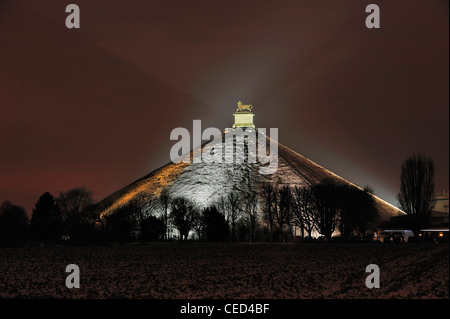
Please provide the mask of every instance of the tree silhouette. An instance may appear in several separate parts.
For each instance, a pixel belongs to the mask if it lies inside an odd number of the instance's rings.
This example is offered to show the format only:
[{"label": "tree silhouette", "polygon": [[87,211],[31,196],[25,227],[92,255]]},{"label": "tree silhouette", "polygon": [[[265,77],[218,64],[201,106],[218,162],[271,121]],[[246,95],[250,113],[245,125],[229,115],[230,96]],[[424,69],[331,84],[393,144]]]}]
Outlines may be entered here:
[{"label": "tree silhouette", "polygon": [[224,216],[224,215],[217,210],[216,206],[211,206],[203,210],[202,214],[201,219],[203,226],[203,230],[206,241],[210,242],[227,241],[229,234],[229,228]]},{"label": "tree silhouette", "polygon": [[123,212],[123,214],[129,214],[129,218],[126,219],[130,226],[130,232],[136,233],[140,233],[147,232],[149,227],[155,227],[154,220],[149,218],[157,205],[157,201],[150,197],[144,193],[136,194],[133,199],[128,202],[125,206],[126,212]]},{"label": "tree silhouette", "polygon": [[148,216],[142,221],[141,228],[141,239],[145,241],[157,241],[163,239],[164,239],[165,231],[165,226],[163,220],[154,216]]},{"label": "tree silhouette", "polygon": [[374,225],[379,219],[378,209],[377,209],[375,200],[373,196],[373,189],[365,187],[363,191],[360,190],[358,198],[356,202],[359,207],[360,212],[357,216],[356,221],[356,227],[360,234],[364,236],[366,231],[369,227]]},{"label": "tree silhouette", "polygon": [[338,185],[338,191],[340,198],[339,229],[342,237],[348,239],[354,235],[356,231],[359,231],[360,235],[364,236],[367,228],[372,222],[374,222],[378,215],[374,200],[371,194],[366,189],[362,190],[354,186],[348,185]]},{"label": "tree silhouette", "polygon": [[125,205],[121,206],[117,208],[108,215],[104,217],[105,230],[105,236],[107,241],[128,242],[134,240],[134,231],[138,228],[136,216],[135,211],[134,202],[132,201]]},{"label": "tree silhouette", "polygon": [[162,214],[162,220],[164,224],[164,239],[169,239],[169,211],[171,199],[169,195],[169,193],[167,189],[165,189],[167,188],[163,189],[159,197],[159,203],[163,211]]},{"label": "tree silhouette", "polygon": [[357,227],[356,222],[358,213],[360,214],[359,208],[360,208],[357,202],[359,193],[358,189],[352,186],[346,185],[342,185],[337,188],[337,190],[339,193],[340,200],[339,227],[339,231],[342,238],[348,239],[352,236],[354,232]]},{"label": "tree silhouette", "polygon": [[83,222],[92,222],[95,217],[90,215],[88,210],[95,202],[93,198],[93,192],[86,189],[86,187],[78,187],[70,190],[66,192],[61,192],[57,198],[57,202],[60,208],[63,215],[64,220],[70,223]]},{"label": "tree silhouette", "polygon": [[421,228],[425,226],[431,210],[431,200],[434,190],[434,163],[432,159],[419,153],[418,155],[413,155],[406,159],[402,165],[400,179],[401,183],[400,187],[400,191],[397,197],[401,208],[409,215],[409,221],[412,229],[415,235],[419,233]]},{"label": "tree silhouette", "polygon": [[28,220],[26,212],[24,208],[19,206],[14,205],[8,201],[4,201],[0,206],[0,243],[5,244],[14,244],[17,242],[26,238],[26,233],[28,224]]},{"label": "tree silhouette", "polygon": [[294,221],[299,228],[300,226],[301,236],[303,239],[305,236],[305,230],[307,233],[309,238],[311,238],[315,227],[314,220],[314,195],[313,191],[310,186],[298,187],[296,186],[293,191],[293,205]]},{"label": "tree silhouette", "polygon": [[245,195],[244,201],[245,213],[247,217],[249,230],[250,232],[250,241],[253,242],[255,241],[256,232],[258,225],[259,200],[257,194],[254,192],[250,192]]},{"label": "tree silhouette", "polygon": [[264,183],[262,188],[263,208],[263,218],[268,228],[268,229],[273,241],[274,239],[276,221],[275,219],[277,208],[277,194],[272,184],[270,183]]},{"label": "tree silhouette", "polygon": [[314,194],[314,203],[315,207],[314,212],[314,219],[316,227],[320,234],[324,235],[327,240],[330,240],[333,233],[338,223],[338,218],[340,210],[339,202],[340,200],[337,184],[331,179],[325,179],[312,187]]},{"label": "tree silhouette", "polygon": [[30,233],[33,239],[55,242],[59,241],[63,232],[62,225],[62,215],[54,197],[50,193],[46,192],[38,199],[32,212],[30,223]]},{"label": "tree silhouette", "polygon": [[99,213],[93,206],[95,202],[92,197],[93,193],[94,192],[86,190],[86,187],[77,187],[65,192],[60,193],[57,199],[57,203],[62,213],[65,234],[66,232],[72,241],[77,241],[84,242],[92,240],[95,232],[95,222],[99,219]]},{"label": "tree silhouette", "polygon": [[225,206],[224,204],[225,212],[226,214],[231,226],[231,239],[233,242],[236,241],[236,223],[240,216],[242,211],[241,203],[241,199],[234,191],[230,193],[229,193],[225,200]]},{"label": "tree silhouette", "polygon": [[196,216],[197,208],[193,202],[185,198],[181,197],[177,197],[171,201],[172,210],[170,216],[173,224],[179,232],[180,236],[179,238],[180,242],[187,241],[188,235],[191,229],[193,228]]},{"label": "tree silhouette", "polygon": [[285,233],[284,226],[287,226],[287,232],[291,238],[292,236],[292,204],[293,202],[292,197],[292,193],[291,189],[289,185],[285,185],[280,188],[279,193],[279,208],[276,212],[276,219],[279,229],[279,241],[287,241],[287,238],[285,238]]},{"label": "tree silhouette", "polygon": [[203,241],[206,240],[204,229],[205,227],[204,228],[205,225],[202,216],[203,218],[203,212],[198,210],[195,211],[195,217],[194,215],[192,229],[194,230],[197,235],[199,241]]}]

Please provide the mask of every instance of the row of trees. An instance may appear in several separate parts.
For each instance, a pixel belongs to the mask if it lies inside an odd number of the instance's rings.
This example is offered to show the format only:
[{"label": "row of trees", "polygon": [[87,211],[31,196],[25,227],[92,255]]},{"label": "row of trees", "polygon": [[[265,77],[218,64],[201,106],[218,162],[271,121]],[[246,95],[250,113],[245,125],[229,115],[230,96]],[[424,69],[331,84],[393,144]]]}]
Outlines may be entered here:
[{"label": "row of trees", "polygon": [[[142,240],[147,241],[172,239],[176,229],[179,241],[186,241],[191,233],[200,241],[291,241],[298,235],[302,238],[312,237],[317,233],[330,240],[334,231],[339,231],[341,237],[348,239],[356,235],[363,236],[370,225],[377,221],[377,212],[370,188],[361,189],[347,184],[338,184],[329,178],[316,185],[304,187],[294,187],[278,184],[264,184],[261,190],[257,190],[248,185],[245,192],[233,192],[209,207],[201,209],[193,202],[186,198],[171,198],[165,189],[157,199],[140,196],[117,208],[108,215],[100,216],[100,211],[92,196],[92,192],[83,187],[77,188],[61,193],[56,198],[48,192],[43,194],[36,203],[29,220],[23,208],[7,201],[0,204],[0,243],[8,243],[24,240],[59,242],[65,239],[77,243]],[[409,216],[414,234],[424,226],[431,210],[430,201],[434,188],[434,165],[431,159],[417,154],[407,159],[402,166],[401,183],[401,190],[398,196],[400,205]]]},{"label": "row of trees", "polygon": [[416,154],[407,158],[403,163],[401,169],[400,182],[400,191],[397,196],[401,208],[407,215],[405,226],[412,230],[415,235],[419,234],[421,229],[427,227],[432,208],[432,204],[431,200],[434,192],[434,183],[435,167],[433,159],[422,154]]},{"label": "row of trees", "polygon": [[92,193],[83,187],[61,193],[56,198],[49,193],[44,193],[36,203],[29,221],[24,209],[5,201],[0,207],[0,241],[4,243],[20,240],[31,240],[57,243],[63,240],[76,243],[103,242],[127,242],[137,240],[148,241],[178,239],[185,242],[189,236],[201,241],[292,241],[297,234],[303,238],[312,236],[315,231],[329,239],[335,230],[339,230],[343,237],[349,238],[359,232],[363,234],[368,226],[376,218],[376,210],[370,192],[347,185],[336,184],[330,179],[312,187],[292,188],[286,185],[277,187],[272,184],[265,184],[259,197],[253,189],[243,193],[233,192],[207,208],[201,209],[192,201],[184,197],[171,198],[166,190],[157,198],[137,197],[104,216],[100,216],[100,212],[92,197]]},{"label": "row of trees", "polygon": [[[263,186],[260,196],[253,190],[241,193],[233,192],[207,208],[201,209],[192,201],[183,197],[170,198],[167,192],[163,192],[157,201],[147,198],[138,198],[117,209],[102,221],[107,233],[116,229],[115,236],[127,241],[136,238],[156,240],[172,238],[173,230],[177,230],[179,241],[186,241],[190,235],[201,241],[292,241],[296,235],[312,238],[316,232],[329,239],[337,229],[346,240],[358,234],[364,235],[369,226],[376,221],[377,212],[370,189],[362,189],[346,184],[337,184],[329,178],[316,185],[305,187],[276,186],[268,183]],[[120,230],[113,225],[121,226]],[[119,237],[117,231],[122,232]]]},{"label": "row of trees", "polygon": [[[337,183],[330,179],[325,179],[319,184],[303,187],[291,187],[287,185],[266,183],[260,191],[248,184],[244,192],[233,192],[206,209],[200,210],[195,203],[185,198],[170,198],[168,191],[163,191],[158,200],[146,198],[138,198],[104,219],[107,225],[118,216],[122,216],[120,226],[127,225],[123,238],[130,240],[139,236],[143,239],[171,239],[174,229],[178,230],[178,239],[185,242],[190,234],[195,234],[198,240],[207,241],[292,241],[297,234],[302,238],[311,238],[317,233],[329,240],[337,230],[342,238],[349,239],[356,236],[363,237],[369,228],[377,224],[378,216],[375,202],[370,187],[360,188],[344,183]],[[432,159],[418,154],[407,159],[402,165],[401,184],[401,191],[399,195],[399,202],[404,211],[413,217],[412,229],[418,233],[418,229],[424,226],[430,211],[430,202],[433,191],[434,165]],[[135,217],[130,219],[134,211]]]},{"label": "row of trees", "polygon": [[299,229],[301,238],[312,237],[315,231],[329,240],[335,231],[339,230],[341,237],[348,239],[358,234],[364,235],[367,229],[377,219],[377,212],[373,198],[371,194],[371,190],[367,188],[363,190],[347,184],[338,184],[330,179],[325,179],[320,183],[312,186],[292,189],[288,186],[284,186],[277,190],[270,184],[266,184],[263,188],[263,219],[268,225],[273,241],[287,241],[292,239]]},{"label": "row of trees", "polygon": [[15,205],[8,201],[3,202],[0,207],[0,243],[5,244],[9,244],[24,240],[56,242],[61,241],[64,235],[69,234],[73,234],[74,238],[85,238],[87,233],[86,230],[90,231],[98,216],[93,208],[95,203],[92,192],[83,187],[79,187],[65,192],[61,192],[57,198],[47,192],[40,197],[33,208],[30,220],[27,214],[23,207]]}]

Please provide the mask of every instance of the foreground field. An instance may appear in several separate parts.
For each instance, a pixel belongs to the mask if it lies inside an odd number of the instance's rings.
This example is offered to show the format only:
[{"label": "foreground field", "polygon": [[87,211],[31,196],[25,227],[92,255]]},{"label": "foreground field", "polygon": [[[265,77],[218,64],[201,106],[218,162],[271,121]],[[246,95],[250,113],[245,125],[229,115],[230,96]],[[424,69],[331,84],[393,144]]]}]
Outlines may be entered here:
[{"label": "foreground field", "polygon": [[[7,298],[272,298],[276,299],[311,298],[449,298],[449,246],[442,244],[198,244],[157,243],[142,245],[82,247],[0,248],[0,298]],[[65,269],[68,264],[77,264],[80,269],[80,289],[68,289],[65,285],[66,276]],[[364,283],[368,275],[365,271],[367,264],[377,264],[380,269],[380,289],[368,289]]]}]

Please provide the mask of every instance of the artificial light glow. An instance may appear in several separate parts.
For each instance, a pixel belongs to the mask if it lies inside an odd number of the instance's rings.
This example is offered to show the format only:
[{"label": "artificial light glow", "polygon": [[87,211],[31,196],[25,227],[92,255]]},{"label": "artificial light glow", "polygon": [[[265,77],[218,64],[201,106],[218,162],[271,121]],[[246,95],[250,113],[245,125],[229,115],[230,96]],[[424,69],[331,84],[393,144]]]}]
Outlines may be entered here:
[{"label": "artificial light glow", "polygon": [[140,196],[150,195],[155,196],[159,196],[162,189],[163,189],[172,183],[179,175],[188,164],[182,163],[174,164],[170,163],[164,171],[160,169],[154,172],[152,176],[145,180],[141,180],[136,182],[136,187],[130,191],[126,192],[117,200],[110,206],[106,209],[100,213],[100,219],[106,216],[115,210],[126,205],[132,201]]}]

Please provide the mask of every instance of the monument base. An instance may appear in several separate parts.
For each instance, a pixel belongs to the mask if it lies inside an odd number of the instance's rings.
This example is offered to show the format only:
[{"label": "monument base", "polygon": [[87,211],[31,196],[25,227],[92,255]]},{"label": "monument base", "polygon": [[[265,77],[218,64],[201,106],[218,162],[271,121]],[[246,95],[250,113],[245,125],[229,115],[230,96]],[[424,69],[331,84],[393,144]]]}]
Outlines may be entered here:
[{"label": "monument base", "polygon": [[235,112],[234,115],[234,120],[235,120],[233,125],[232,128],[240,127],[245,128],[255,128],[255,124],[254,126],[253,121],[254,114],[251,112]]}]

